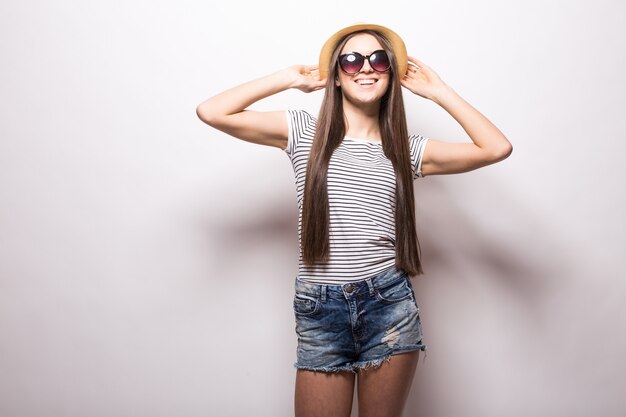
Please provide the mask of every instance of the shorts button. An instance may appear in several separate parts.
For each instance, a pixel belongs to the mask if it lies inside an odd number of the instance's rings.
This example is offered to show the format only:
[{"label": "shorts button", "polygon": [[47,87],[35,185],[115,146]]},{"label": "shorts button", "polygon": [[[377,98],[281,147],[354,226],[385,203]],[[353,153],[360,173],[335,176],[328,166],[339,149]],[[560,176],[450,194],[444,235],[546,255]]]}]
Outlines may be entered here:
[{"label": "shorts button", "polygon": [[345,291],[348,293],[352,293],[354,290],[355,289],[353,284],[347,284],[345,287]]}]

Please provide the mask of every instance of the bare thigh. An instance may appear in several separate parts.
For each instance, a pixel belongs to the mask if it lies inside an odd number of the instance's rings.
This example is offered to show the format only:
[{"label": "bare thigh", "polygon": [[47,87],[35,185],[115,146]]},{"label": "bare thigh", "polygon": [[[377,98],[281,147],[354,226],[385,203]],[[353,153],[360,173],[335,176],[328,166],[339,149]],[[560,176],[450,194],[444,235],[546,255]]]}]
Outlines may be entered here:
[{"label": "bare thigh", "polygon": [[419,356],[419,350],[392,356],[389,361],[376,368],[358,371],[358,399],[359,417],[400,417],[410,390]]},{"label": "bare thigh", "polygon": [[316,372],[302,370],[298,370],[296,375],[295,394],[295,417],[349,417],[351,412],[353,395],[355,382],[355,374],[351,372],[340,372],[336,373]]}]

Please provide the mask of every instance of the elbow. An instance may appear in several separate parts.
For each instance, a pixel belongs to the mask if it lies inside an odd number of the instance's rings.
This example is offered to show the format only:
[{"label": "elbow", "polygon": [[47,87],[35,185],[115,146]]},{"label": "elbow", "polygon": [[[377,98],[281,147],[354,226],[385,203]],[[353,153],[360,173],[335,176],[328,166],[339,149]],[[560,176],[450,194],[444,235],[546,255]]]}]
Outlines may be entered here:
[{"label": "elbow", "polygon": [[512,144],[505,139],[505,142],[492,151],[490,159],[492,163],[498,162],[503,160],[509,157],[513,150]]},{"label": "elbow", "polygon": [[207,104],[203,103],[196,107],[196,114],[199,119],[205,123],[209,125],[211,125],[212,122],[214,118],[208,110],[206,105]]},{"label": "elbow", "polygon": [[196,113],[199,119],[211,127],[215,127],[219,125],[222,118],[219,116],[223,116],[215,111],[209,103],[205,102],[199,105],[198,105],[196,109]]},{"label": "elbow", "polygon": [[505,145],[504,144],[501,150],[500,149],[500,154],[501,160],[508,158],[512,153],[513,151],[513,147],[511,143],[507,141]]}]

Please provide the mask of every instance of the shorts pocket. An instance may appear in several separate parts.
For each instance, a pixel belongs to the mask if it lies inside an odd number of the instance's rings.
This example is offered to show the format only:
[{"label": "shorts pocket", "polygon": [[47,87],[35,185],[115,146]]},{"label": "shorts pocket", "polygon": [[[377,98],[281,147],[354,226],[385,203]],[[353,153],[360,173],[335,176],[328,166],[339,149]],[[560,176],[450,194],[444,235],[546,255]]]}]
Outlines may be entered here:
[{"label": "shorts pocket", "polygon": [[298,315],[303,316],[309,316],[313,315],[317,313],[320,307],[320,303],[319,299],[313,296],[306,294],[296,292],[293,303],[294,312]]},{"label": "shorts pocket", "polygon": [[387,304],[391,304],[399,302],[405,300],[409,299],[413,299],[413,291],[409,283],[407,278],[399,280],[385,287],[378,288],[376,292],[376,298],[380,301]]}]

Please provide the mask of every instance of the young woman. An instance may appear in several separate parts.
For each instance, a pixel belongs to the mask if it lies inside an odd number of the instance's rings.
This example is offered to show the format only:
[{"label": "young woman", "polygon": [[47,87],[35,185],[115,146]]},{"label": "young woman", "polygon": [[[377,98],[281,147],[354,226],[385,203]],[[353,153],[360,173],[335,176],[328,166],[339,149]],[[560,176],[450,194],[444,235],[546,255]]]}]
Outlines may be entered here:
[{"label": "young woman", "polygon": [[[503,160],[512,152],[511,144],[495,126],[462,98],[425,64],[407,54],[403,41],[394,31],[380,25],[361,24],[342,28],[323,45],[318,66],[296,65],[228,90],[205,101],[196,108],[199,118],[211,126],[239,139],[279,148],[287,153],[294,167],[299,209],[300,263],[295,285],[294,307],[298,339],[295,402],[296,416],[349,416],[356,384],[360,417],[400,416],[412,382],[420,350],[424,350],[419,312],[409,278],[422,272],[415,223],[413,179],[424,176],[465,172]],[[440,105],[462,126],[472,143],[451,143],[408,134],[401,87]],[[290,88],[310,92],[325,88],[325,95],[317,118],[304,111],[255,112],[247,109],[252,103]]]}]

